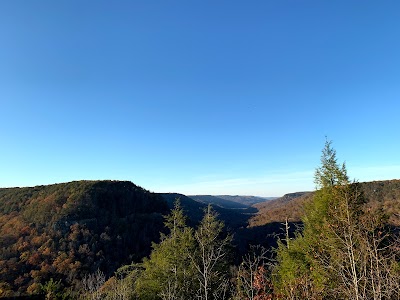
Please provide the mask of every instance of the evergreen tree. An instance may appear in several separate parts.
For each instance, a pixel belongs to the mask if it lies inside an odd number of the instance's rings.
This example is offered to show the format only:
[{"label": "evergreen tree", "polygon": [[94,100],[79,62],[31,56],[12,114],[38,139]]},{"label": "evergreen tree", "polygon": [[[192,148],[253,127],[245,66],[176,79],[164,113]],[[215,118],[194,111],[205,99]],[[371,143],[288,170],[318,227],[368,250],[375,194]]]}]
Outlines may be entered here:
[{"label": "evergreen tree", "polygon": [[331,146],[331,141],[326,141],[321,158],[321,166],[316,169],[314,180],[318,189],[315,194],[311,202],[306,204],[305,215],[303,218],[304,228],[302,233],[296,233],[296,237],[291,241],[286,238],[286,243],[278,242],[277,257],[278,264],[276,269],[275,284],[281,293],[292,299],[318,299],[324,296],[329,279],[326,270],[320,262],[321,259],[325,259],[326,249],[323,238],[327,233],[325,228],[329,217],[329,208],[332,204],[332,191],[338,185],[342,185],[347,184],[348,180],[346,169],[344,164],[341,166],[337,163],[336,152]]},{"label": "evergreen tree", "polygon": [[171,212],[165,219],[165,225],[169,230],[169,235],[162,235],[160,244],[153,244],[153,249],[149,259],[145,259],[142,264],[143,270],[136,283],[136,290],[140,299],[189,299],[195,289],[194,271],[189,254],[195,251],[195,242],[192,229],[186,226],[186,218],[178,200],[174,208]]},{"label": "evergreen tree", "polygon": [[[345,165],[339,166],[336,159],[336,152],[331,146],[331,142],[327,141],[321,158],[321,166],[315,171],[315,182],[319,190],[315,192],[313,199],[306,207],[303,220],[304,226],[303,232],[297,234],[295,239],[285,244],[280,241],[277,253],[278,264],[275,270],[275,284],[278,290],[290,299],[353,299],[357,300],[366,299],[398,299],[399,295],[394,286],[399,286],[399,272],[392,266],[396,266],[395,253],[386,246],[390,235],[383,234],[385,225],[383,216],[378,218],[376,213],[366,210],[364,196],[356,182],[351,183],[348,179]],[[384,277],[382,272],[387,272]]]},{"label": "evergreen tree", "polygon": [[336,154],[336,150],[332,148],[332,142],[327,140],[326,140],[324,148],[322,151],[321,162],[321,166],[316,169],[314,179],[315,184],[316,182],[317,189],[321,189],[338,185],[348,184],[349,180],[347,174],[345,163],[340,166],[337,161]]}]

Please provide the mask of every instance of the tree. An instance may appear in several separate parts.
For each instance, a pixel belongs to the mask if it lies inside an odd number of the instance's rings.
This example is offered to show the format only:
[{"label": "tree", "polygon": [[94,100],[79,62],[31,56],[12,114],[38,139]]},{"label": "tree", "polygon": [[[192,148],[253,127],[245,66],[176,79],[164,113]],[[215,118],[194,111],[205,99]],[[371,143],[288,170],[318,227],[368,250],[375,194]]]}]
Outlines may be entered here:
[{"label": "tree", "polygon": [[277,253],[278,266],[276,268],[275,282],[278,289],[290,299],[328,299],[332,298],[362,300],[367,299],[400,299],[395,287],[399,285],[400,279],[396,258],[395,248],[390,248],[390,241],[393,236],[388,233],[383,211],[367,209],[366,200],[357,182],[350,182],[344,164],[340,166],[336,159],[336,152],[331,146],[331,142],[327,141],[322,152],[321,165],[315,172],[315,182],[318,188],[311,202],[306,206],[304,219],[304,229],[302,233],[297,233],[296,238],[288,245],[280,241]]},{"label": "tree", "polygon": [[136,298],[135,292],[134,285],[140,272],[136,264],[129,264],[131,265],[126,265],[119,268],[115,273],[116,274],[104,283],[103,288],[105,295],[104,299],[109,300],[128,300]]},{"label": "tree", "polygon": [[191,263],[190,253],[195,251],[195,242],[192,229],[186,226],[186,218],[178,200],[176,201],[175,206],[169,215],[165,217],[165,225],[169,231],[169,235],[161,235],[161,242],[158,244],[153,244],[153,249],[149,259],[145,259],[142,264],[143,270],[136,283],[136,289],[140,299],[188,299],[193,294],[194,286],[194,270]]},{"label": "tree", "polygon": [[324,254],[326,250],[320,239],[326,234],[325,229],[326,222],[328,215],[329,206],[332,200],[331,193],[331,189],[338,185],[346,184],[348,180],[345,165],[339,166],[336,157],[336,152],[331,146],[331,141],[326,141],[321,158],[321,166],[316,169],[314,180],[318,189],[315,194],[311,202],[307,204],[305,210],[306,212],[303,218],[304,227],[303,232],[297,232],[295,238],[291,242],[287,237],[285,243],[279,240],[277,252],[277,266],[275,270],[274,283],[277,289],[283,294],[290,299],[319,299],[323,297],[325,293],[327,283],[329,282],[328,275],[318,259]]},{"label": "tree", "polygon": [[224,234],[224,222],[217,220],[217,213],[212,209],[211,205],[208,205],[207,210],[194,235],[197,243],[197,250],[194,255],[191,255],[192,262],[197,272],[197,276],[199,283],[198,298],[206,300],[213,299],[224,298],[227,285],[228,261],[229,248],[232,238],[229,234]]},{"label": "tree", "polygon": [[43,291],[45,295],[45,299],[47,300],[62,299],[62,291],[63,287],[61,281],[62,280],[56,281],[54,281],[52,277],[51,279],[41,286]]},{"label": "tree", "polygon": [[270,264],[270,260],[267,249],[259,245],[256,246],[252,245],[249,252],[244,256],[241,264],[239,265],[236,278],[236,291],[233,299],[262,300],[272,299],[272,284],[270,280],[270,275],[269,270]]},{"label": "tree", "polygon": [[105,274],[101,271],[98,268],[97,271],[91,274],[86,275],[83,279],[82,282],[83,288],[86,293],[86,299],[91,300],[99,300],[104,298],[102,287],[105,282]]},{"label": "tree", "polygon": [[316,182],[317,189],[320,189],[340,185],[344,185],[349,183],[346,167],[344,162],[340,167],[337,161],[336,154],[336,150],[332,148],[332,141],[326,140],[324,148],[322,151],[321,162],[321,166],[316,169],[314,179],[315,184]]}]

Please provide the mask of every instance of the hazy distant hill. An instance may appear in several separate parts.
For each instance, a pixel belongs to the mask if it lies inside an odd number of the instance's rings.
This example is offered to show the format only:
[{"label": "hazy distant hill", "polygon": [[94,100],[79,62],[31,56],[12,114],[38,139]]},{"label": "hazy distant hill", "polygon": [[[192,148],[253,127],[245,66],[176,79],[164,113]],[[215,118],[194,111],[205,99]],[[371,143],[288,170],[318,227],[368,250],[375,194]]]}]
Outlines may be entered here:
[{"label": "hazy distant hill", "polygon": [[80,283],[82,276],[99,268],[109,276],[122,264],[139,260],[150,252],[151,242],[159,240],[159,233],[163,228],[163,215],[168,212],[167,204],[160,196],[153,194],[130,182],[110,181],[77,181],[75,182],[25,188],[14,188],[0,189],[0,279],[1,289],[11,289],[22,292],[28,290],[33,293],[38,287],[39,283],[43,283],[51,278],[59,279],[68,284]]},{"label": "hazy distant hill", "polygon": [[270,200],[278,198],[276,197],[268,197],[248,196],[244,196],[234,195],[236,196],[228,195],[218,195],[219,198],[235,202],[250,206],[251,206],[257,203],[264,202],[267,200]]},{"label": "hazy distant hill", "polygon": [[197,225],[204,215],[204,211],[209,204],[211,204],[215,211],[219,214],[219,218],[224,221],[227,228],[231,230],[235,230],[241,227],[246,227],[248,224],[248,219],[257,211],[255,208],[242,205],[237,203],[224,200],[220,202],[226,206],[224,207],[216,204],[220,199],[212,199],[217,202],[199,200],[192,196],[189,197],[184,195],[173,193],[169,193],[167,194],[160,194],[166,201],[171,209],[172,208],[176,198],[179,198],[182,206],[189,219],[190,223],[189,224],[193,226]]},{"label": "hazy distant hill", "polygon": [[199,202],[207,204],[213,204],[211,205],[222,207],[222,208],[239,209],[247,208],[250,205],[245,205],[241,203],[236,202],[229,200],[224,199],[218,196],[206,195],[191,195],[189,197]]},{"label": "hazy distant hill", "polygon": [[248,196],[238,196],[222,195],[218,195],[219,198],[231,201],[241,203],[246,205],[251,206],[257,203],[264,202],[268,200],[272,200],[277,198],[279,197],[268,197]]},{"label": "hazy distant hill", "polygon": [[205,203],[209,203],[215,205],[225,208],[245,208],[257,203],[263,202],[267,200],[275,199],[277,197],[268,197],[246,196],[242,196],[234,195],[236,196],[228,195],[219,195],[215,196],[209,195],[192,195],[188,196],[195,200]]},{"label": "hazy distant hill", "polygon": [[[283,222],[287,217],[291,222],[296,222],[300,221],[303,214],[303,206],[305,202],[311,199],[314,193],[312,192],[299,192],[297,193],[288,194],[278,199],[268,201],[254,205],[259,211],[256,215],[249,220],[250,226],[258,226],[267,224],[273,222]],[[384,209],[390,216],[389,222],[393,225],[400,226],[400,180],[388,180],[386,181],[378,181],[359,183],[368,201],[368,205],[373,206],[382,204]]]},{"label": "hazy distant hill", "polygon": [[174,207],[174,202],[175,204],[176,199],[179,199],[181,205],[185,213],[188,218],[188,222],[192,227],[198,224],[202,218],[204,214],[204,210],[207,206],[206,204],[200,203],[184,195],[176,193],[164,193],[158,195],[162,196],[167,203],[170,209]]}]

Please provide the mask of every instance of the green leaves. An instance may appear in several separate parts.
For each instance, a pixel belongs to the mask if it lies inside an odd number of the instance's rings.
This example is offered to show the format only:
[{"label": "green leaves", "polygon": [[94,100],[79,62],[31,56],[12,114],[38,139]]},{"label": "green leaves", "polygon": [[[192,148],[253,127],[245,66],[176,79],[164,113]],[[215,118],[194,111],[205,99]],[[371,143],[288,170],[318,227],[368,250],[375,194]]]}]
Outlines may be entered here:
[{"label": "green leaves", "polygon": [[337,163],[336,154],[336,150],[331,147],[332,141],[326,140],[324,149],[322,151],[321,162],[321,166],[316,169],[314,179],[317,189],[339,185],[343,185],[349,183],[346,168],[344,162],[341,166]]},{"label": "green leaves", "polygon": [[228,263],[227,259],[231,236],[223,234],[224,224],[218,220],[215,211],[209,206],[196,231],[186,225],[186,218],[178,200],[174,208],[169,215],[165,217],[165,225],[169,230],[168,235],[163,235],[160,244],[153,244],[153,250],[149,259],[145,259],[142,264],[143,270],[136,283],[136,291],[140,299],[191,299],[196,295],[201,299],[213,299],[220,291],[221,284],[225,279],[228,269]]},{"label": "green leaves", "polygon": [[305,206],[304,229],[302,233],[298,233],[295,239],[291,241],[290,248],[281,242],[277,251],[278,264],[275,270],[275,279],[276,287],[287,297],[291,299],[352,299],[356,300],[377,299],[399,299],[398,288],[400,284],[400,273],[392,267],[396,262],[397,248],[388,247],[392,241],[398,243],[385,231],[383,222],[387,219],[379,208],[373,212],[365,207],[366,199],[358,184],[349,182],[345,166],[337,163],[336,152],[331,146],[331,142],[327,141],[322,152],[321,166],[316,169],[315,176],[315,182],[318,188],[311,202]]},{"label": "green leaves", "polygon": [[165,217],[165,225],[170,231],[168,235],[162,235],[162,241],[158,244],[153,244],[153,250],[149,259],[144,260],[142,266],[144,270],[136,282],[136,289],[140,299],[160,299],[167,295],[177,297],[172,299],[184,299],[188,294],[194,284],[193,277],[195,272],[191,264],[189,253],[193,253],[195,246],[195,242],[192,229],[186,226],[184,212],[177,200],[175,206],[169,215]]}]

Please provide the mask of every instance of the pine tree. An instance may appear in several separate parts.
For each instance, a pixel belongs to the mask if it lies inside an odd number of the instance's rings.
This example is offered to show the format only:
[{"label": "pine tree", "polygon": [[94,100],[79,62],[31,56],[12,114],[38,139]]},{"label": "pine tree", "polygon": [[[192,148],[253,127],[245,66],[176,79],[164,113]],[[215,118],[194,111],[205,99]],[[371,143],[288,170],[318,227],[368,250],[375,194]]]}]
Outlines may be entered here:
[{"label": "pine tree", "polygon": [[347,172],[344,164],[340,165],[337,163],[336,152],[331,146],[331,141],[326,141],[321,158],[321,166],[316,169],[314,180],[318,189],[315,194],[311,202],[306,204],[305,215],[303,218],[304,229],[302,233],[296,233],[296,238],[289,243],[288,238],[286,243],[278,242],[277,257],[278,264],[276,269],[275,284],[281,292],[291,299],[320,299],[326,294],[326,290],[330,280],[327,270],[321,262],[326,260],[329,255],[327,249],[328,230],[327,225],[330,218],[331,207],[336,207],[338,198],[332,197],[334,191],[340,186],[346,186],[348,182]]},{"label": "pine tree", "polygon": [[136,283],[136,290],[140,299],[189,299],[196,288],[193,286],[197,283],[193,279],[195,270],[192,268],[191,261],[189,254],[193,252],[195,247],[195,242],[192,229],[186,226],[186,218],[178,200],[174,208],[171,212],[165,219],[165,225],[169,230],[169,235],[162,235],[160,244],[153,244],[153,249],[149,259],[145,259],[142,265],[143,271]]},{"label": "pine tree", "polygon": [[321,189],[335,186],[340,185],[344,185],[349,183],[346,167],[344,162],[340,167],[337,161],[336,154],[336,150],[332,148],[332,141],[326,140],[324,148],[322,151],[321,162],[321,166],[316,169],[314,179],[315,184],[316,182],[317,189]]},{"label": "pine tree", "polygon": [[315,182],[318,188],[311,202],[306,205],[305,214],[303,219],[304,229],[302,233],[297,233],[296,238],[290,241],[290,245],[280,242],[277,252],[277,258],[278,264],[275,270],[275,282],[277,289],[290,299],[352,299],[356,300],[377,299],[399,299],[399,294],[396,287],[399,287],[400,278],[396,260],[395,248],[388,247],[391,237],[385,229],[385,216],[366,209],[366,200],[357,182],[349,182],[344,164],[340,166],[336,159],[336,152],[331,146],[331,142],[327,141],[321,159],[321,166],[315,171]]}]

